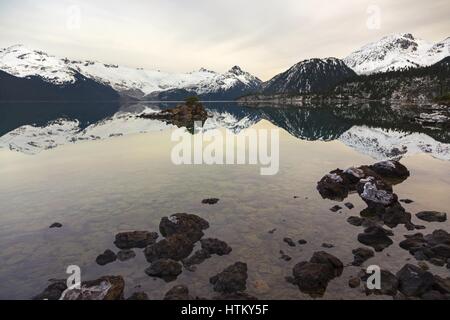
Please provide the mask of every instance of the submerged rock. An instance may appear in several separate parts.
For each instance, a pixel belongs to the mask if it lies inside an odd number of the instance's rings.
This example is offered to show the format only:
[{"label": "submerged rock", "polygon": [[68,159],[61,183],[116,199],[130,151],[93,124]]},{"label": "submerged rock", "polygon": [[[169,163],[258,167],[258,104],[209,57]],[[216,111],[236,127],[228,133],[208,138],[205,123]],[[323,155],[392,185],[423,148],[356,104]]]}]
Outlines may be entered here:
[{"label": "submerged rock", "polygon": [[298,244],[301,245],[307,244],[307,241],[304,239],[300,239],[299,241],[298,239]]},{"label": "submerged rock", "polygon": [[208,199],[204,199],[203,198],[202,203],[205,204],[213,205],[218,203],[220,199],[216,198],[209,198]]},{"label": "submerged rock", "polygon": [[360,286],[361,281],[359,277],[353,277],[349,279],[348,283],[350,288],[356,288]]},{"label": "submerged rock", "polygon": [[149,300],[149,298],[146,292],[136,292],[131,295],[131,296],[126,299],[128,300]]},{"label": "submerged rock", "polygon": [[121,250],[117,253],[117,257],[119,261],[126,261],[131,259],[135,257],[136,255],[136,254],[133,250],[129,249],[124,249],[126,250]]},{"label": "submerged rock", "polygon": [[239,300],[244,301],[246,300],[251,301],[258,300],[257,298],[247,293],[243,292],[235,292],[233,293],[222,293],[221,295],[213,297],[213,300]]},{"label": "submerged rock", "polygon": [[67,288],[66,280],[64,279],[58,279],[60,280],[55,280],[51,281],[51,284],[41,293],[32,298],[34,300],[59,300],[62,294]]},{"label": "submerged rock", "polygon": [[383,250],[393,244],[393,241],[389,237],[393,235],[392,232],[385,229],[379,226],[374,225],[369,227],[365,229],[363,233],[358,234],[358,241],[364,244],[373,248],[378,252]]},{"label": "submerged rock", "polygon": [[209,223],[205,220],[197,215],[184,213],[177,213],[167,217],[163,217],[160,222],[159,229],[161,233],[164,237],[168,237],[174,235],[182,235],[190,239],[191,242],[196,242],[200,240],[204,235],[203,230],[209,228]]},{"label": "submerged rock", "polygon": [[200,264],[211,257],[210,253],[207,250],[201,249],[197,251],[194,254],[187,258],[182,261],[184,266],[191,269],[191,271],[195,270],[195,268],[191,268],[192,266]]},{"label": "submerged rock", "polygon": [[407,204],[413,203],[414,201],[410,199],[400,199],[399,201],[404,203]]},{"label": "submerged rock", "polygon": [[122,232],[116,235],[114,243],[119,249],[121,249],[144,248],[149,245],[155,243],[156,239],[158,238],[158,234],[154,232],[142,231],[133,231],[129,232]]},{"label": "submerged rock", "polygon": [[283,250],[280,250],[280,255],[281,253],[280,259],[284,260],[285,261],[289,261],[293,259],[289,256],[285,254]]},{"label": "submerged rock", "polygon": [[95,280],[82,282],[80,289],[69,289],[64,292],[61,297],[62,300],[119,300],[123,299],[123,295],[125,283],[122,276],[105,276]]},{"label": "submerged rock", "polygon": [[368,248],[360,247],[359,248],[352,250],[352,252],[354,256],[354,260],[352,263],[352,265],[357,266],[361,266],[364,262],[373,257],[374,257],[374,251]]},{"label": "submerged rock", "polygon": [[295,243],[292,238],[286,237],[282,240],[291,247],[295,247],[296,246]]},{"label": "submerged rock", "polygon": [[145,271],[146,274],[150,276],[157,277],[161,278],[167,282],[175,280],[178,275],[182,273],[182,268],[181,264],[173,260],[169,259],[160,259],[153,262]]},{"label": "submerged rock", "polygon": [[330,211],[335,212],[339,212],[337,211],[342,210],[342,207],[338,205],[333,206],[331,209],[330,207]]},{"label": "submerged rock", "polygon": [[102,266],[115,261],[117,260],[117,255],[112,251],[108,249],[103,252],[105,253],[99,255],[96,259],[96,263]]},{"label": "submerged rock", "polygon": [[213,286],[214,291],[218,292],[227,293],[233,293],[246,290],[246,282],[248,277],[247,272],[247,264],[242,262],[236,262],[235,264],[231,265],[218,274],[210,278],[210,282]]},{"label": "submerged rock", "polygon": [[208,239],[204,239],[200,240],[202,249],[209,253],[210,254],[216,254],[220,256],[229,254],[232,250],[232,248],[225,242],[218,239],[212,238],[206,238]]},{"label": "submerged rock", "polygon": [[444,222],[447,220],[447,216],[446,213],[434,211],[424,211],[417,213],[416,216],[419,219],[429,222]]},{"label": "submerged rock", "polygon": [[165,300],[186,300],[184,301],[191,300],[195,300],[190,296],[188,287],[184,285],[177,285],[172,288],[165,294],[164,299]]},{"label": "submerged rock", "polygon": [[354,205],[352,203],[348,202],[347,201],[344,205],[350,210],[354,208]]},{"label": "submerged rock", "polygon": [[56,222],[52,224],[48,227],[51,228],[61,228],[62,226],[62,224],[58,222]]}]

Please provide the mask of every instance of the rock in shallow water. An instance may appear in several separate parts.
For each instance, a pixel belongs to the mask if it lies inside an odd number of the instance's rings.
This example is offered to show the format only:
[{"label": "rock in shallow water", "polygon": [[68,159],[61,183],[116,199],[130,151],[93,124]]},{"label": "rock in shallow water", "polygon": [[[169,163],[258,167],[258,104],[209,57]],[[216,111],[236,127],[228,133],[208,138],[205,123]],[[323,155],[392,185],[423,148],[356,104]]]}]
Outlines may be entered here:
[{"label": "rock in shallow water", "polygon": [[182,268],[181,264],[173,260],[169,259],[160,259],[153,262],[145,271],[147,275],[161,278],[167,282],[175,280],[178,275],[182,273]]},{"label": "rock in shallow water", "polygon": [[148,262],[152,262],[159,259],[170,259],[178,261],[186,258],[190,255],[194,248],[194,244],[189,238],[184,235],[180,234],[175,234],[164,239],[154,244],[147,246],[144,251],[145,256]]},{"label": "rock in shallow water", "polygon": [[131,295],[131,296],[126,299],[128,300],[149,300],[147,293],[143,292],[136,292]]},{"label": "rock in shallow water", "polygon": [[116,254],[112,251],[108,249],[103,252],[105,253],[99,255],[96,259],[96,263],[102,266],[113,262],[117,260],[117,258]]},{"label": "rock in shallow water", "polygon": [[58,222],[56,222],[52,224],[48,227],[51,228],[61,228],[62,226],[62,224]]},{"label": "rock in shallow water", "polygon": [[117,253],[117,257],[119,261],[126,261],[131,259],[135,257],[136,255],[136,254],[133,250],[127,249],[123,250],[121,250]]},{"label": "rock in shallow water", "polygon": [[204,199],[203,198],[202,203],[205,204],[213,205],[218,203],[220,199],[216,198],[209,198],[208,199]]},{"label": "rock in shallow water", "polygon": [[125,283],[122,276],[105,276],[96,280],[83,282],[80,289],[72,289],[66,290],[63,294],[61,298],[63,300],[119,300],[123,299],[123,295]]},{"label": "rock in shallow water", "polygon": [[416,216],[419,219],[429,222],[444,222],[447,220],[447,216],[446,213],[433,211],[424,211],[417,213]]},{"label": "rock in shallow water", "polygon": [[142,231],[133,231],[129,232],[122,232],[116,235],[114,243],[119,249],[121,249],[144,248],[149,245],[155,243],[156,239],[158,238],[158,234],[154,232]]},{"label": "rock in shallow water", "polygon": [[188,287],[184,285],[177,285],[169,290],[164,296],[164,300],[185,300],[185,301],[189,300],[193,300],[193,297],[190,296]]},{"label": "rock in shallow water", "polygon": [[383,250],[393,244],[393,241],[389,237],[393,235],[391,231],[385,229],[379,226],[374,225],[369,227],[365,229],[363,233],[358,234],[358,241],[364,244],[373,248],[378,252]]},{"label": "rock in shallow water", "polygon": [[41,293],[32,298],[34,299],[32,300],[58,300],[61,296],[63,292],[67,289],[66,281],[65,279],[61,279],[59,280],[55,280],[51,281],[52,283]]},{"label": "rock in shallow water", "polygon": [[422,270],[422,269],[414,265],[406,264],[401,270],[397,272],[397,278],[399,282],[399,289],[404,295],[409,296],[419,296],[430,290],[434,283],[434,277],[430,272]]},{"label": "rock in shallow water", "polygon": [[210,282],[213,286],[214,291],[218,292],[227,293],[233,293],[246,290],[246,282],[248,277],[247,272],[247,264],[242,262],[236,262],[235,264],[231,265],[218,274],[210,278]]},{"label": "rock in shallow water", "polygon": [[212,238],[206,238],[208,239],[204,239],[200,240],[202,249],[203,249],[210,254],[216,254],[220,256],[229,254],[232,250],[232,248],[225,242],[218,239]]},{"label": "rock in shallow water", "polygon": [[177,213],[167,217],[163,217],[160,222],[159,229],[161,233],[164,237],[168,237],[174,235],[182,235],[188,238],[192,242],[196,242],[200,240],[204,235],[203,230],[209,228],[209,223],[205,220],[197,215],[184,213]]},{"label": "rock in shallow water", "polygon": [[296,246],[295,243],[292,238],[289,238],[287,237],[282,240],[291,247],[295,247]]},{"label": "rock in shallow water", "polygon": [[322,251],[320,252],[315,252],[309,262],[305,261],[296,264],[293,269],[293,277],[288,277],[286,280],[298,286],[302,292],[315,296],[322,296],[325,292],[328,285],[329,281],[341,275],[343,270],[343,264],[339,259],[328,253]]},{"label": "rock in shallow water", "polygon": [[364,262],[373,257],[374,257],[374,251],[368,248],[360,247],[361,248],[354,249],[352,252],[354,256],[354,260],[352,263],[352,265],[357,266],[361,266]]}]

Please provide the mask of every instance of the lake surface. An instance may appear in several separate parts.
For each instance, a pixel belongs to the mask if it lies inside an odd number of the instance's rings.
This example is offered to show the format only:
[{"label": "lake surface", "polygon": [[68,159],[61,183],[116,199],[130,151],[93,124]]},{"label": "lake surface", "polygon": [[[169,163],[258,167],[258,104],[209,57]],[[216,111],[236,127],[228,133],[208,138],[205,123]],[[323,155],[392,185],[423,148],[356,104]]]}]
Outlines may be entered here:
[{"label": "lake surface", "polygon": [[[418,220],[413,214],[423,210],[449,211],[450,205],[450,136],[446,127],[421,123],[416,108],[381,105],[288,107],[280,106],[249,107],[228,103],[206,105],[212,116],[205,124],[205,128],[229,129],[236,134],[248,128],[265,129],[280,129],[280,168],[277,175],[261,177],[258,165],[174,165],[169,158],[174,144],[171,140],[172,126],[157,121],[135,118],[136,114],[146,110],[157,110],[171,105],[149,103],[129,106],[110,105],[0,104],[0,299],[28,299],[39,293],[49,284],[47,280],[66,278],[65,270],[68,265],[81,266],[83,280],[95,279],[103,275],[122,275],[126,281],[125,297],[137,291],[145,291],[153,299],[161,299],[168,290],[178,283],[187,285],[193,295],[210,298],[215,295],[208,279],[236,261],[246,262],[248,266],[247,292],[261,299],[312,299],[286,280],[297,262],[309,260],[315,251],[327,251],[349,265],[353,259],[352,249],[362,246],[356,239],[364,228],[351,225],[346,221],[349,216],[357,216],[366,206],[356,193],[345,199],[356,206],[334,214],[329,209],[340,202],[322,199],[316,188],[317,181],[331,170],[374,163],[389,158],[398,158],[411,172],[409,179],[393,187],[399,197],[415,200],[410,204],[401,204],[413,215],[413,223],[426,226],[425,235],[436,229],[450,230],[450,222],[430,223]],[[209,221],[210,228],[205,231],[205,237],[218,238],[227,242],[233,249],[229,255],[212,257],[199,265],[195,271],[184,270],[177,280],[168,283],[148,276],[143,272],[149,265],[140,249],[136,249],[136,259],[100,266],[95,263],[96,257],[106,249],[118,250],[113,243],[115,234],[122,231],[139,230],[157,231],[161,218],[177,212],[193,213]],[[407,262],[417,264],[415,258],[397,245],[406,235],[416,233],[400,225],[394,229],[393,244],[367,261],[364,265],[376,264],[395,273]],[[348,280],[360,271],[360,267],[346,266],[342,275],[330,282],[323,299],[392,299],[387,296],[366,296],[362,289],[349,289]],[[308,240],[306,245],[290,247],[282,240],[286,237]],[[429,264],[433,273],[448,277],[448,269]],[[216,205],[203,205],[201,200],[213,197],[221,199]],[[280,249],[293,258],[290,262],[280,259]],[[48,229],[56,220],[64,225],[59,229]],[[321,243],[332,243],[334,248],[324,249]],[[433,115],[437,110],[423,110]]]}]

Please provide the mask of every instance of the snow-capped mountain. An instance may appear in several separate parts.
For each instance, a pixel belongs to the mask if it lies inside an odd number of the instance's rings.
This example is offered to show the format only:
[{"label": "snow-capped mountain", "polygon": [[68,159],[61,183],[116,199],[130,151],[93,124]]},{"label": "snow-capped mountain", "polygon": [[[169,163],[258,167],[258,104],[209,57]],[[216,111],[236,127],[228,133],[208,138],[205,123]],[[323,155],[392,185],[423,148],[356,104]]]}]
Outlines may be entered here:
[{"label": "snow-capped mountain", "polygon": [[370,74],[391,71],[413,67],[413,68],[432,65],[450,55],[450,37],[440,42],[434,44],[424,40],[416,38],[411,33],[404,33],[402,34],[396,34],[387,36],[376,42],[370,43],[355,51],[345,58],[344,62],[358,74]]},{"label": "snow-capped mountain", "polygon": [[318,59],[316,58],[302,61],[296,64],[283,73],[277,75],[263,84],[263,93],[267,94],[288,93],[314,93],[327,91],[334,87],[337,83],[356,75],[353,70],[346,66],[342,60],[335,58]]},{"label": "snow-capped mountain", "polygon": [[172,89],[161,91],[157,91],[145,97],[145,99],[154,100],[179,100],[186,96],[193,95],[199,96],[203,100],[232,100],[246,94],[257,92],[261,87],[262,81],[249,73],[244,71],[239,66],[234,66],[228,71],[222,74],[209,71],[211,75],[211,77],[196,84],[179,89]]},{"label": "snow-capped mountain", "polygon": [[17,77],[39,76],[49,83],[61,85],[75,82],[77,73],[102,84],[110,86],[118,92],[139,98],[147,95],[178,90],[185,90],[198,95],[208,95],[208,94],[252,91],[260,85],[260,80],[248,73],[243,71],[238,67],[234,67],[227,72],[222,74],[207,70],[203,68],[197,71],[186,73],[170,73],[139,68],[133,68],[91,61],[81,61],[55,57],[44,52],[30,49],[22,45],[16,45],[0,50],[0,69]]}]

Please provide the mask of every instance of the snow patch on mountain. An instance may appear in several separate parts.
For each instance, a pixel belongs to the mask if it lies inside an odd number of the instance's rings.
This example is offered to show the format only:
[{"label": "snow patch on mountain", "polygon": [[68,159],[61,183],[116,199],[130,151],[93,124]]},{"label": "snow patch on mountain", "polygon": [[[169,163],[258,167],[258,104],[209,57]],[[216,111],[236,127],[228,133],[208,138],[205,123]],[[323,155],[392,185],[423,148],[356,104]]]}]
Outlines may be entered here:
[{"label": "snow patch on mountain", "polygon": [[413,67],[413,68],[432,65],[450,55],[450,37],[442,41],[434,44],[424,40],[416,38],[411,33],[404,33],[402,34],[395,34],[384,37],[376,42],[370,43],[355,51],[345,58],[344,62],[358,74],[368,74],[391,71]]},{"label": "snow patch on mountain", "polygon": [[339,140],[348,146],[354,149],[360,153],[365,154],[377,160],[393,159],[397,159],[403,156],[410,156],[416,154],[423,153],[428,154],[435,158],[450,161],[450,144],[440,143],[429,136],[421,133],[409,133],[387,129],[367,127],[368,126],[354,126],[340,136]]}]

